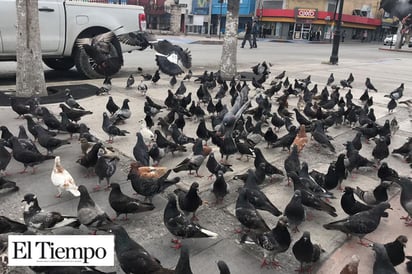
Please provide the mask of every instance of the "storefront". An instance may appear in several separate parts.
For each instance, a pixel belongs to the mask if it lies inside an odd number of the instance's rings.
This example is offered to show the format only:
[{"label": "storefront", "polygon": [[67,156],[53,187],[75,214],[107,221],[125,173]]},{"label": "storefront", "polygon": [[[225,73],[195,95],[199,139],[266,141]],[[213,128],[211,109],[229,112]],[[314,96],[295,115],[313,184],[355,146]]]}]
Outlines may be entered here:
[{"label": "storefront", "polygon": [[[280,39],[293,40],[330,40],[333,36],[334,22],[333,18],[334,14],[333,12],[320,11],[315,8],[297,8],[293,9],[260,9],[256,11],[257,15],[260,20],[260,24],[265,26],[265,30],[266,37],[272,37]],[[367,32],[369,36],[368,40],[375,40],[379,37],[378,32],[380,32],[381,20],[379,19],[343,14],[342,17],[342,29],[346,31],[346,40],[357,39],[361,39],[362,33]]]}]

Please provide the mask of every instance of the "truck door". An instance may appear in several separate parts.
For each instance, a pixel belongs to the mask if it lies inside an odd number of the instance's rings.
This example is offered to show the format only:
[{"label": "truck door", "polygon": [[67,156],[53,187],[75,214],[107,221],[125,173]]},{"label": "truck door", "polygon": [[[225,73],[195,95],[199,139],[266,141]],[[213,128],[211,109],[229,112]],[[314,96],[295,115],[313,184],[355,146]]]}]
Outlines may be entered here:
[{"label": "truck door", "polygon": [[[40,26],[40,30],[42,51],[43,54],[51,55],[55,54],[58,55],[63,51],[64,43],[64,37],[65,21],[63,7],[63,2],[60,0],[39,0],[38,2]],[[16,0],[2,0],[2,4],[0,20],[0,30],[1,40],[3,44],[3,53],[14,53],[16,50],[17,17],[16,12]]]}]

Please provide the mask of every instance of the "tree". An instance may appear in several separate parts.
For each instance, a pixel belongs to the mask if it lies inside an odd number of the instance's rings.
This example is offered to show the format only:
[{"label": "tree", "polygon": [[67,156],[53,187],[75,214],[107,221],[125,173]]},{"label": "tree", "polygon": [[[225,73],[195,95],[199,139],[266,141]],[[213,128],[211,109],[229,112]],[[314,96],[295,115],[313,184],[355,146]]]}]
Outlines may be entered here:
[{"label": "tree", "polygon": [[240,0],[228,0],[227,7],[226,24],[225,28],[226,30],[224,37],[222,50],[222,54],[220,66],[221,73],[224,78],[231,78],[236,75],[237,71],[237,45],[238,37],[237,39],[238,24],[239,12]]},{"label": "tree", "polygon": [[17,22],[17,36],[16,55],[17,61],[16,84],[16,95],[20,97],[41,96],[47,95],[46,87],[43,68],[40,39],[40,32],[38,6],[38,0],[16,0]]}]

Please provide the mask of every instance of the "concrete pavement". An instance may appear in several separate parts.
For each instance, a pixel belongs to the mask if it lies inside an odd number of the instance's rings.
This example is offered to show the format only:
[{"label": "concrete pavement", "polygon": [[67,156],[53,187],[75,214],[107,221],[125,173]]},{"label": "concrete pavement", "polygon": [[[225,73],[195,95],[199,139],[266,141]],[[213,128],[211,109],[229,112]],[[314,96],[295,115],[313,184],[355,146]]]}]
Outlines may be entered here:
[{"label": "concrete pavement", "polygon": [[[381,125],[387,119],[397,118],[401,128],[392,140],[390,150],[403,144],[412,131],[408,110],[402,106],[398,106],[393,114],[387,114],[386,105],[388,101],[383,95],[398,87],[401,82],[405,83],[405,99],[410,98],[412,84],[409,54],[378,51],[378,45],[341,45],[339,66],[321,65],[329,55],[331,48],[327,45],[276,43],[261,40],[257,49],[238,49],[238,71],[246,71],[252,65],[265,60],[273,64],[270,80],[282,70],[286,70],[290,80],[311,75],[312,82],[323,88],[330,73],[334,73],[336,79],[345,79],[351,71],[355,77],[353,92],[356,103],[360,103],[357,99],[363,93],[365,77],[369,76],[379,92],[373,93],[375,113]],[[224,176],[231,186],[231,191],[222,206],[216,207],[212,204],[213,198],[208,190],[213,181],[206,178],[196,178],[183,172],[171,175],[182,177],[179,187],[186,188],[195,180],[201,185],[201,197],[211,202],[203,207],[198,212],[201,225],[220,234],[217,240],[187,239],[182,242],[190,246],[191,263],[194,273],[217,273],[216,261],[225,260],[233,273],[293,273],[298,264],[290,250],[276,258],[282,263],[282,268],[276,269],[260,268],[261,250],[254,246],[241,246],[236,243],[237,237],[232,231],[240,225],[233,213],[237,190],[241,183],[230,178],[253,166],[253,162],[242,162],[232,157],[228,160],[234,167],[235,171]],[[121,156],[120,167],[111,181],[121,183],[122,190],[130,195],[134,192],[126,178],[129,164],[133,158],[132,149],[136,140],[137,121],[144,118],[142,110],[145,99],[134,90],[124,90],[127,75],[141,65],[147,72],[153,72],[155,68],[152,56],[133,53],[126,58],[124,70],[113,81],[112,95],[116,103],[120,104],[124,98],[129,98],[133,115],[121,128],[132,132],[128,136],[115,138],[113,146]],[[0,214],[22,220],[21,196],[32,191],[39,197],[40,206],[48,210],[57,210],[65,214],[76,214],[78,200],[66,192],[61,199],[54,198],[55,189],[50,180],[53,160],[39,165],[36,174],[15,174],[23,167],[12,159],[7,171],[13,174],[10,178],[18,183],[21,191],[1,198]],[[310,231],[314,242],[320,243],[326,251],[315,266],[317,273],[338,273],[354,253],[361,257],[361,273],[372,273],[371,267],[374,259],[372,250],[355,244],[356,238],[348,241],[343,233],[324,230],[322,225],[335,219],[321,212],[313,212],[314,221],[306,221],[299,228],[301,232],[292,235],[294,244],[304,230]],[[165,267],[174,267],[180,253],[170,248],[172,236],[163,225],[163,210],[166,203],[165,194],[155,197],[154,202],[156,209],[149,213],[131,216],[129,221],[119,221],[134,239],[160,260]],[[322,149],[318,151],[311,140],[300,155],[300,159],[309,163],[309,167],[325,172],[328,166],[344,148],[341,144],[354,137],[354,131],[346,126],[329,129],[338,153],[332,154]],[[389,212],[390,218],[382,220],[378,229],[365,238],[385,243],[394,240],[400,233],[409,236],[410,228],[404,226],[399,216],[405,214],[399,203],[399,189],[394,186],[391,190],[391,204],[394,210]],[[205,69],[217,71],[222,46],[190,44],[187,38],[173,37],[173,41],[191,49],[193,57],[193,73],[199,75]],[[78,185],[83,184],[91,190],[98,178],[83,178],[85,170],[74,161],[80,156],[80,146],[74,138],[71,144],[56,150],[55,154],[61,156],[63,166],[71,172]],[[107,136],[101,129],[102,114],[108,97],[100,96],[82,99],[79,104],[95,113],[82,119],[100,140],[106,140]],[[272,183],[266,182],[262,189],[282,211],[290,199],[293,191],[287,186],[284,178],[278,178]],[[368,190],[378,183],[375,169],[355,172],[355,177],[345,181],[344,185],[359,186]],[[156,85],[149,84],[148,95],[159,103],[163,103],[169,84],[169,77],[162,74],[161,79]],[[26,122],[15,119],[16,114],[4,106],[0,111],[1,123],[7,125],[12,132],[17,134],[19,125]],[[267,149],[264,144],[259,144],[264,154],[273,164],[283,169],[283,162],[288,154],[278,149]],[[403,175],[410,175],[411,170],[399,157],[389,156],[385,161]],[[0,81],[6,89],[12,87],[13,70],[0,63]],[[114,214],[107,201],[107,191],[92,192],[93,199],[110,215]],[[172,168],[188,154],[181,154],[174,157],[167,155],[159,165]],[[338,211],[339,218],[346,217],[340,208],[340,191],[333,190],[338,199],[331,201]],[[184,133],[194,137],[197,124],[193,121],[188,121]],[[185,84],[195,100],[197,87],[193,79]],[[370,158],[373,145],[364,143],[361,154]],[[263,212],[263,216],[270,226],[276,225],[277,219]],[[71,83],[86,82],[101,85],[101,80],[66,80]],[[58,105],[47,105],[56,115],[59,111]],[[297,98],[290,98],[290,109],[296,106]],[[406,273],[404,263],[396,268],[401,273]],[[198,172],[203,175],[209,174],[203,166]],[[412,248],[408,245],[406,254],[412,254]],[[64,133],[59,138],[69,138]],[[278,135],[286,133],[283,128]],[[277,106],[273,101],[273,112]],[[117,264],[115,269],[122,273]],[[173,187],[165,192],[173,191]]]}]

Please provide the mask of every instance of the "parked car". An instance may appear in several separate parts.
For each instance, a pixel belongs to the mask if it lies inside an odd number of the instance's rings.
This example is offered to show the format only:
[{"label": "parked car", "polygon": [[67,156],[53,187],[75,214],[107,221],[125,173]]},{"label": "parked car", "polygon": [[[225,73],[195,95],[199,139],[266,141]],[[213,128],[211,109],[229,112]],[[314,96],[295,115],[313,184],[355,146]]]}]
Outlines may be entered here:
[{"label": "parked car", "polygon": [[[397,40],[397,34],[389,34],[391,35],[387,35],[384,40],[383,44],[386,45],[395,45],[395,44]],[[405,42],[405,38],[403,38],[402,42],[402,46]]]},{"label": "parked car", "polygon": [[[85,52],[76,45],[77,38],[90,38],[110,30],[118,29],[116,35],[133,31],[146,31],[146,23],[144,7],[136,5],[119,5],[111,4],[86,2],[78,0],[38,0],[39,9],[40,34],[43,61],[49,67],[56,70],[68,70],[75,66],[78,71],[89,78],[97,78],[102,76],[92,69],[93,64]],[[16,61],[16,0],[2,0],[0,12],[0,61]],[[127,52],[132,50],[133,48],[129,46],[120,46],[119,42],[116,38],[113,44],[118,52]]]}]

